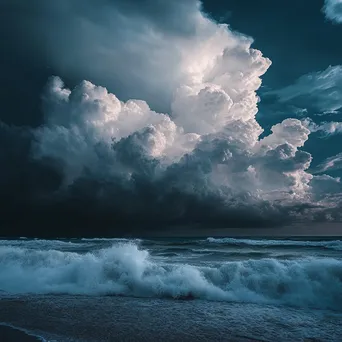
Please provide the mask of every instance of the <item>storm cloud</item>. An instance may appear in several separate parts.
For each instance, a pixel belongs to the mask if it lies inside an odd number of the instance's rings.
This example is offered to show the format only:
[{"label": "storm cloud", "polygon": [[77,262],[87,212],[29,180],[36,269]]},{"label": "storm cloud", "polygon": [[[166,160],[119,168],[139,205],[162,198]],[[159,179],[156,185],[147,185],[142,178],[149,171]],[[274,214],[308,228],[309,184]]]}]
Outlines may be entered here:
[{"label": "storm cloud", "polygon": [[[302,150],[311,132],[303,121],[289,118],[272,126],[270,134],[265,134],[256,117],[260,99],[257,94],[262,79],[272,62],[252,47],[253,39],[231,30],[228,25],[216,23],[204,14],[198,1],[126,1],[64,1],[52,2],[35,0],[29,4],[21,1],[3,1],[1,5],[12,20],[12,34],[22,34],[26,41],[33,42],[34,49],[25,45],[18,47],[49,64],[54,73],[41,95],[43,121],[38,127],[20,128],[4,125],[1,134],[17,152],[2,151],[5,190],[2,197],[5,204],[2,219],[8,226],[18,222],[15,212],[21,209],[23,222],[32,221],[48,230],[54,225],[73,227],[62,230],[80,234],[89,233],[96,226],[107,234],[129,230],[129,226],[150,230],[184,224],[220,225],[226,227],[266,226],[306,219],[339,219],[339,203],[336,199],[336,191],[330,191],[330,184],[340,180],[330,177],[316,176],[308,172],[312,159],[311,154]],[[316,74],[316,89],[324,91],[341,85],[339,79],[325,81],[336,69],[327,69],[328,76]],[[295,97],[299,87],[304,95],[310,92],[303,77],[296,86],[296,91],[282,90],[277,93],[283,100]],[[14,187],[21,179],[25,180],[21,189]],[[340,105],[337,99],[327,110]],[[7,171],[18,168],[17,174]]]}]

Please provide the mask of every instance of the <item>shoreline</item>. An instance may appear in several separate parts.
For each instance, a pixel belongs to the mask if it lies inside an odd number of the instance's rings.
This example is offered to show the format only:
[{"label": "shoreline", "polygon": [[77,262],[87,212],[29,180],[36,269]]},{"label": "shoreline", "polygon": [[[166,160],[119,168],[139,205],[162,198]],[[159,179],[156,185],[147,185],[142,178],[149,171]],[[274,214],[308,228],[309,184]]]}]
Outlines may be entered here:
[{"label": "shoreline", "polygon": [[41,342],[46,341],[41,337],[39,337],[34,335],[27,332],[23,329],[12,326],[8,324],[8,325],[4,323],[0,323],[0,341],[3,342],[19,342],[17,341],[24,342]]}]

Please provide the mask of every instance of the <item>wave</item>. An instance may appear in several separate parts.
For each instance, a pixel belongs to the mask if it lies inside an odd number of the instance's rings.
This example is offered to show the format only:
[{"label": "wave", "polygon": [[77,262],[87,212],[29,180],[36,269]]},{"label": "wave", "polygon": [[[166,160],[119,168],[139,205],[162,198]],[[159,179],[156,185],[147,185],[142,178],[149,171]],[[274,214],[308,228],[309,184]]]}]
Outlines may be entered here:
[{"label": "wave", "polygon": [[85,244],[78,241],[60,240],[53,240],[35,239],[21,238],[18,240],[11,240],[7,239],[3,240],[0,240],[0,246],[23,247],[23,248],[36,249],[45,249],[66,248],[70,248],[75,247],[86,246]]},{"label": "wave", "polygon": [[214,238],[210,237],[205,240],[206,243],[215,244],[225,245],[242,246],[248,246],[271,247],[311,247],[331,249],[333,250],[342,251],[342,240],[324,241],[309,241],[287,240],[261,240],[247,239],[225,238]]},{"label": "wave", "polygon": [[147,250],[141,249],[138,245],[130,243],[116,244],[109,248],[83,254],[51,250],[46,251],[4,246],[0,246],[0,290],[10,294],[60,294],[95,295],[110,295],[144,297],[166,297],[178,299],[189,299],[196,298],[208,300],[263,303],[322,308],[342,310],[342,261],[335,259],[321,259],[317,258],[289,260],[263,259],[225,262],[218,266],[202,267],[186,264],[165,264],[153,261]]},{"label": "wave", "polygon": [[142,242],[142,240],[136,239],[114,238],[93,238],[71,239],[56,239],[50,240],[34,238],[36,239],[22,238],[16,240],[6,239],[0,240],[0,246],[17,247],[29,249],[42,250],[74,250],[85,249],[85,250],[96,247],[110,246],[116,243],[131,242],[138,244]]},{"label": "wave", "polygon": [[45,239],[20,237],[19,239],[0,239],[0,246],[5,246],[18,247],[32,249],[40,249],[49,250],[53,249],[60,250],[68,249],[90,248],[96,246],[111,245],[115,243],[129,242],[133,242],[137,245],[143,241],[139,239],[113,238],[101,238],[61,239],[51,239],[49,240]]},{"label": "wave", "polygon": [[82,238],[79,240],[86,242],[129,242],[133,241],[135,242],[139,242],[143,241],[141,239],[137,239],[121,238]]}]

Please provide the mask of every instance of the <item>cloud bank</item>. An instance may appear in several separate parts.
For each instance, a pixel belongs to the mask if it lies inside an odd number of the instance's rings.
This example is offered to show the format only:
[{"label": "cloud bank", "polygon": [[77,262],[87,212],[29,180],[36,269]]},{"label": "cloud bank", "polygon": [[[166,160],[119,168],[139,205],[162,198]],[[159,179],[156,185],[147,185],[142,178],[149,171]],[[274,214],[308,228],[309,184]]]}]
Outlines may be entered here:
[{"label": "cloud bank", "polygon": [[[200,223],[210,225],[218,223],[224,226],[254,226],[281,223],[301,219],[338,219],[339,215],[335,192],[329,192],[331,182],[339,182],[331,177],[314,176],[307,171],[312,161],[311,155],[301,149],[309,137],[310,131],[305,123],[296,119],[287,119],[273,126],[270,134],[262,138],[263,129],[256,120],[259,99],[257,92],[261,85],[261,78],[272,62],[251,46],[254,40],[231,30],[226,24],[218,24],[205,16],[198,1],[172,1],[164,8],[164,2],[148,1],[141,8],[136,1],[120,2],[103,0],[98,3],[74,1],[44,2],[36,0],[30,8],[27,34],[42,39],[47,58],[62,75],[88,79],[71,88],[65,85],[60,77],[52,77],[43,93],[44,124],[29,131],[30,138],[28,163],[34,164],[34,172],[48,173],[50,182],[39,191],[28,191],[29,203],[39,203],[39,211],[58,218],[63,215],[71,221],[80,217],[103,224],[135,223],[178,224]],[[333,76],[336,69],[330,68],[326,73],[312,76],[316,79],[316,88],[331,93],[331,87],[339,87],[341,82]],[[295,90],[283,90],[278,93],[285,99],[295,96]],[[303,78],[296,87],[307,93],[307,79]],[[28,5],[14,2],[7,5],[25,10]],[[48,28],[43,32],[38,31],[40,24]],[[333,107],[341,106],[337,97]]]},{"label": "cloud bank", "polygon": [[340,0],[325,0],[323,11],[324,12],[327,19],[330,20],[335,23],[340,24],[342,23],[342,1]]}]

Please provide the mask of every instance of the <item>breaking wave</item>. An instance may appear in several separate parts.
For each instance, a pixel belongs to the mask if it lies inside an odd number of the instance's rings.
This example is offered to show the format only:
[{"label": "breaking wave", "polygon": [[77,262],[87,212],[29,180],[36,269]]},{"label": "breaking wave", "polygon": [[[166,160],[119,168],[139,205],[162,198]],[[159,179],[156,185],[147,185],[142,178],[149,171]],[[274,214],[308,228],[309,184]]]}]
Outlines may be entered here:
[{"label": "breaking wave", "polygon": [[109,295],[185,299],[193,299],[274,304],[342,310],[342,261],[337,259],[319,258],[288,260],[267,259],[223,262],[218,266],[207,266],[203,267],[186,264],[168,264],[154,261],[147,250],[141,249],[134,243],[121,243],[108,248],[82,254],[78,253],[52,250],[36,250],[10,246],[0,246],[0,290],[12,294],[59,294],[64,293],[82,295]]},{"label": "breaking wave", "polygon": [[249,246],[272,247],[306,247],[323,248],[335,250],[342,251],[342,240],[326,241],[307,241],[285,240],[262,240],[246,239],[224,238],[209,238],[205,241],[212,244],[243,246]]}]

